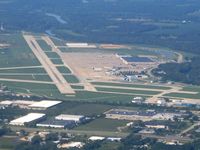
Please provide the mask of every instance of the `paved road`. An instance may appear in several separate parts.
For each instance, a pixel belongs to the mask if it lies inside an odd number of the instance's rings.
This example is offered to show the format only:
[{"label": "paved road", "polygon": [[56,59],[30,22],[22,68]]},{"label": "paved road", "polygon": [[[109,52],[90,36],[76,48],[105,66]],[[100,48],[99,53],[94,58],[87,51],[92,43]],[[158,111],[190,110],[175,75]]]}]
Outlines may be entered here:
[{"label": "paved road", "polygon": [[29,46],[32,50],[34,54],[38,59],[43,66],[46,71],[47,72],[49,76],[57,87],[61,94],[75,94],[74,90],[71,87],[67,82],[65,79],[55,66],[44,52],[39,45],[33,36],[29,35],[24,35],[24,39],[25,39]]},{"label": "paved road", "polygon": [[24,69],[37,68],[44,68],[41,66],[25,66],[21,67],[8,67],[0,68],[0,70],[4,70],[13,69]]},{"label": "paved road", "polygon": [[28,80],[14,79],[0,78],[0,81],[9,81],[16,82],[29,83],[36,83],[49,84],[55,84],[53,82],[41,81],[32,80]]}]

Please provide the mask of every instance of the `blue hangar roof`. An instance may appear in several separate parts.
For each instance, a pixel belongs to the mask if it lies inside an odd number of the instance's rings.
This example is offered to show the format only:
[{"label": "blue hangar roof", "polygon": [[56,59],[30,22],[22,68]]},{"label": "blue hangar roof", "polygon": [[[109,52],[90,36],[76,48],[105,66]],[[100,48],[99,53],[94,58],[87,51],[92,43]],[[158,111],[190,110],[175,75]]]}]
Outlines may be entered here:
[{"label": "blue hangar roof", "polygon": [[128,62],[152,62],[154,61],[147,57],[136,57],[132,56],[134,57],[121,57]]}]

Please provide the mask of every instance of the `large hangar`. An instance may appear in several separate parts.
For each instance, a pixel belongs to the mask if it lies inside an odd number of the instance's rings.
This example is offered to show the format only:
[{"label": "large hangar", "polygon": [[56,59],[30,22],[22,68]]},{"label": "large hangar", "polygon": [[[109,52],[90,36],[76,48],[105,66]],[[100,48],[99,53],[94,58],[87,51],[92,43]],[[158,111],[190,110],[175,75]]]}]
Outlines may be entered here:
[{"label": "large hangar", "polygon": [[42,113],[30,113],[24,116],[11,121],[9,124],[12,125],[20,126],[24,126],[28,124],[35,123],[36,123],[45,117],[46,115]]}]

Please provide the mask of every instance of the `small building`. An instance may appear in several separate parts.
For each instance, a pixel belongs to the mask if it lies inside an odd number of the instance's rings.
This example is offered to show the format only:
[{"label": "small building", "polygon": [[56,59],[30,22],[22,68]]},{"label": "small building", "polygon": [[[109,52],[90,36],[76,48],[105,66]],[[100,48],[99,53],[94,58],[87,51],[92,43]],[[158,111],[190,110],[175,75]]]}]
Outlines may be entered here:
[{"label": "small building", "polygon": [[61,149],[65,148],[63,149],[74,148],[82,148],[85,144],[81,142],[70,142],[68,143],[59,144],[58,143],[57,148]]},{"label": "small building", "polygon": [[7,107],[12,105],[12,101],[11,101],[5,100],[7,101],[1,101],[0,103],[0,107]]},{"label": "small building", "polygon": [[121,138],[117,137],[109,137],[105,139],[112,142],[120,142],[121,140]]},{"label": "small building", "polygon": [[62,129],[66,128],[70,129],[74,127],[75,125],[76,127],[76,125],[75,121],[67,120],[68,121],[64,120],[60,120],[50,119],[48,120],[47,120],[37,124],[36,126],[39,127],[54,128],[62,128]]},{"label": "small building", "polygon": [[97,136],[92,136],[87,140],[96,141],[101,141],[105,139],[105,137]]},{"label": "small building", "polygon": [[143,123],[145,124],[145,127],[153,129],[168,129],[168,125],[167,127],[165,124],[154,121],[149,121],[151,122],[147,122]]},{"label": "small building", "polygon": [[57,105],[61,103],[63,101],[57,101],[45,100],[41,100],[43,101],[36,102],[30,105],[29,106],[30,109],[39,110],[44,110]]},{"label": "small building", "polygon": [[13,101],[12,105],[15,106],[16,106],[23,109],[29,109],[29,106],[35,103],[35,101],[21,100],[16,100],[14,101]]},{"label": "small building", "polygon": [[26,115],[17,119],[13,120],[9,123],[10,125],[23,126],[33,123],[36,123],[44,118],[46,115],[42,113],[30,113]]},{"label": "small building", "polygon": [[56,115],[55,119],[58,120],[73,121],[77,123],[80,123],[84,121],[85,120],[85,116],[79,115],[74,115],[62,114],[57,116]]},{"label": "small building", "polygon": [[153,129],[144,129],[138,132],[141,134],[154,134],[155,132],[155,130]]},{"label": "small building", "polygon": [[145,100],[145,98],[143,97],[134,97],[132,101],[132,103],[138,104],[142,104]]}]

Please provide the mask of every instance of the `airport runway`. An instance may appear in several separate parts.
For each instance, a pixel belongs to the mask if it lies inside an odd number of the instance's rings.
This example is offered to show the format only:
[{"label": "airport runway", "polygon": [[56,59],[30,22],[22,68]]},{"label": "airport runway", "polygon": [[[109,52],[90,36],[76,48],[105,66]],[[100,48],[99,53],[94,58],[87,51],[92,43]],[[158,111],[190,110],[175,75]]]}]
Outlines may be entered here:
[{"label": "airport runway", "polygon": [[70,84],[69,84],[58,70],[54,64],[51,61],[41,48],[34,37],[30,35],[23,35],[27,43],[32,50],[34,54],[38,59],[48,74],[49,76],[57,87],[61,94],[75,94],[75,91],[71,88]]}]

